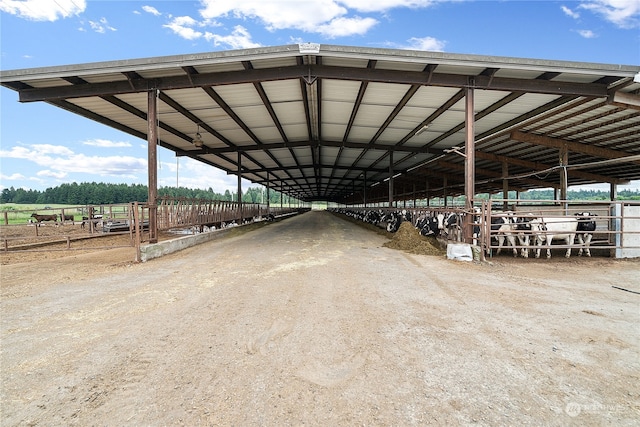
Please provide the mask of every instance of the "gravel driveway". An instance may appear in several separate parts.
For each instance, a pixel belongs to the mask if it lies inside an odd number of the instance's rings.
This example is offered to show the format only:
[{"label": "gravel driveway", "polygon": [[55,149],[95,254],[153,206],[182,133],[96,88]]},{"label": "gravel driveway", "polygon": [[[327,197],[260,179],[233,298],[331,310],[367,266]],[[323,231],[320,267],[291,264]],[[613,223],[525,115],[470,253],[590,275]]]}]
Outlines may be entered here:
[{"label": "gravel driveway", "polygon": [[1,267],[1,425],[117,426],[128,425],[271,425],[572,425],[637,425],[640,414],[640,295],[611,287],[616,286],[640,292],[640,262],[636,260],[587,259],[515,260],[505,257],[486,263],[448,261],[442,256],[414,255],[382,246],[388,239],[326,212],[310,212],[141,264],[130,263],[131,248]]}]

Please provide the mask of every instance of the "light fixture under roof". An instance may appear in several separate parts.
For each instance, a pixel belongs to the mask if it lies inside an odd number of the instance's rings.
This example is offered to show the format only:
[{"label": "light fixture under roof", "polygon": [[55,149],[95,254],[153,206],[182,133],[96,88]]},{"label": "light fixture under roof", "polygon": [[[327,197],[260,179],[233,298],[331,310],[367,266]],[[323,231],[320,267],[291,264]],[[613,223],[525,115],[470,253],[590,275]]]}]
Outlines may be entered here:
[{"label": "light fixture under roof", "polygon": [[414,133],[414,136],[418,136],[419,135],[428,129],[429,125],[425,125]]},{"label": "light fixture under roof", "polygon": [[198,128],[195,137],[192,142],[193,142],[194,146],[198,148],[202,148],[203,144],[203,141],[201,135],[199,131],[199,125],[198,123]]}]

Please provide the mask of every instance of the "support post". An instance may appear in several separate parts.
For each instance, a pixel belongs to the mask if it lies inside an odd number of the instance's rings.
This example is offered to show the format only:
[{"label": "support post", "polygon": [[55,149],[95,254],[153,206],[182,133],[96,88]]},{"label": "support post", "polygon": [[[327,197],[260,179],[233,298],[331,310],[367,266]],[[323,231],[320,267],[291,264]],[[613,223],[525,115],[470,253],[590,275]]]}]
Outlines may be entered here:
[{"label": "support post", "polygon": [[504,211],[509,210],[507,198],[508,200],[509,184],[507,177],[509,172],[508,171],[509,167],[507,162],[503,162],[502,165],[502,174],[503,182],[502,180],[503,190],[503,210],[506,210]]},{"label": "support post", "polygon": [[267,187],[266,191],[267,199],[267,214],[270,214],[270,174],[271,173],[267,172]]},{"label": "support post", "polygon": [[238,174],[237,181],[237,207],[238,211],[237,215],[239,219],[239,225],[242,225],[243,221],[242,202],[242,198],[241,175],[241,153],[242,152],[238,151],[237,156],[237,170]]},{"label": "support post", "polygon": [[390,177],[389,182],[389,186],[388,205],[390,208],[393,207],[393,199],[394,183],[394,179],[393,174],[394,176],[393,163],[393,151],[389,151],[389,175]]},{"label": "support post", "polygon": [[613,183],[610,183],[610,200],[613,201],[617,200],[617,184]]},{"label": "support post", "polygon": [[158,239],[157,226],[157,140],[158,136],[157,125],[158,120],[157,109],[157,90],[154,89],[147,92],[148,98],[148,113],[147,117],[148,127],[147,139],[148,145],[148,200],[147,202],[149,210],[149,243],[157,243]]},{"label": "support post", "polygon": [[468,87],[466,88],[465,99],[465,193],[465,209],[468,214],[464,216],[463,233],[465,242],[472,243],[473,215],[473,200],[475,193],[475,128],[474,105],[474,79],[470,77]]},{"label": "support post", "polygon": [[568,149],[566,145],[559,152],[560,160],[560,166],[562,166],[560,173],[560,199],[563,201],[562,204],[566,215],[567,211],[568,205],[566,201],[568,196],[567,188],[568,186],[568,175],[566,167],[568,164]]},{"label": "support post", "polygon": [[366,191],[367,185],[366,174],[366,170],[363,174],[363,202],[365,209],[367,206],[367,202],[366,195],[367,197]]}]

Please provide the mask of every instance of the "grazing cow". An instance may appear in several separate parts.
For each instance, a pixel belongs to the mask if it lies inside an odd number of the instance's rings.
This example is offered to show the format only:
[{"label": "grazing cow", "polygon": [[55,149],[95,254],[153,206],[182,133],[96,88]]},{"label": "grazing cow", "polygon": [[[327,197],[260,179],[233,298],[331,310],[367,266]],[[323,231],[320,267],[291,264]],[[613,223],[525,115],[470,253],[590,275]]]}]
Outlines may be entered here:
[{"label": "grazing cow", "polygon": [[438,214],[436,217],[438,221],[438,226],[441,231],[446,237],[446,238],[458,241],[462,240],[461,238],[462,222],[462,218],[460,214],[453,212],[445,214]]},{"label": "grazing cow", "polygon": [[[535,240],[538,247],[535,250],[535,257],[539,259],[541,246],[545,243],[550,247],[553,240],[563,240],[568,247],[566,251],[565,257],[569,258],[571,254],[571,247],[574,243],[577,232],[578,221],[576,217],[551,217],[547,218],[539,217],[531,220],[529,223],[532,233],[535,237]],[[551,251],[549,247],[547,249],[547,258],[551,258]]]},{"label": "grazing cow", "polygon": [[397,232],[399,228],[402,221],[410,221],[411,216],[410,212],[405,210],[395,212],[390,212],[385,215],[382,219],[383,221],[387,221],[387,228],[386,226],[387,231],[393,233]]},{"label": "grazing cow", "polygon": [[577,230],[577,236],[580,247],[578,254],[578,256],[582,256],[584,247],[584,252],[587,257],[591,257],[590,250],[590,243],[593,237],[593,233],[596,229],[596,221],[592,218],[598,215],[588,212],[580,212],[574,214],[577,218],[578,222],[576,232]]},{"label": "grazing cow", "polygon": [[428,216],[424,216],[419,218],[416,223],[415,227],[418,229],[420,234],[424,236],[430,236],[439,237],[441,229],[439,228],[438,219],[434,217]]},{"label": "grazing cow", "polygon": [[53,221],[57,223],[57,218],[58,218],[57,214],[43,215],[41,215],[34,213],[30,216],[35,219],[37,223],[40,223],[44,221]]}]

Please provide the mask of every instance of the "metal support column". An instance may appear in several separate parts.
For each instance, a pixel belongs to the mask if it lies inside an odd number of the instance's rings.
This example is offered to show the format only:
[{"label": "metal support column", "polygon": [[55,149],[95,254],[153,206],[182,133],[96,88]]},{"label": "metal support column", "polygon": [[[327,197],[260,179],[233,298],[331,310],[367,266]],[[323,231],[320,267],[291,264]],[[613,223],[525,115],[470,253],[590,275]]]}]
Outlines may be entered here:
[{"label": "metal support column", "polygon": [[473,199],[475,195],[475,128],[474,105],[474,91],[473,87],[475,83],[473,78],[470,78],[468,87],[466,88],[465,99],[465,200],[465,209],[468,213],[464,218],[463,231],[464,241],[468,243],[472,243],[473,216]]},{"label": "metal support column", "polygon": [[237,215],[239,219],[239,224],[240,226],[243,222],[242,199],[241,175],[241,152],[237,152],[237,169],[238,175],[237,180],[238,178],[237,185],[237,203],[238,201],[237,207],[238,211]]},{"label": "metal support column", "polygon": [[270,214],[270,174],[271,173],[267,172],[267,186],[266,190],[267,200],[267,214]]},{"label": "metal support column", "polygon": [[366,175],[366,170],[363,174],[363,202],[365,209],[367,206],[367,202],[366,195],[367,197],[366,190],[367,186]]},{"label": "metal support column", "polygon": [[560,198],[563,202],[563,205],[566,215],[568,206],[566,201],[568,196],[567,190],[568,184],[568,179],[566,166],[568,165],[568,149],[566,145],[560,150],[559,155],[560,159],[559,160],[561,168],[560,173]]},{"label": "metal support column", "polygon": [[154,89],[147,92],[148,98],[148,113],[147,117],[148,131],[147,135],[148,149],[148,199],[147,203],[149,211],[149,243],[157,243],[158,239],[157,224],[157,145],[158,133],[157,94],[157,90]]},{"label": "metal support column", "polygon": [[503,161],[502,166],[502,174],[503,182],[502,180],[503,191],[502,189],[503,195],[503,210],[506,210],[505,211],[509,209],[507,199],[509,198],[508,195],[509,190],[508,173],[508,163]]},{"label": "metal support column", "polygon": [[389,151],[389,186],[388,205],[390,208],[393,207],[393,199],[394,183],[393,156],[393,151]]}]

